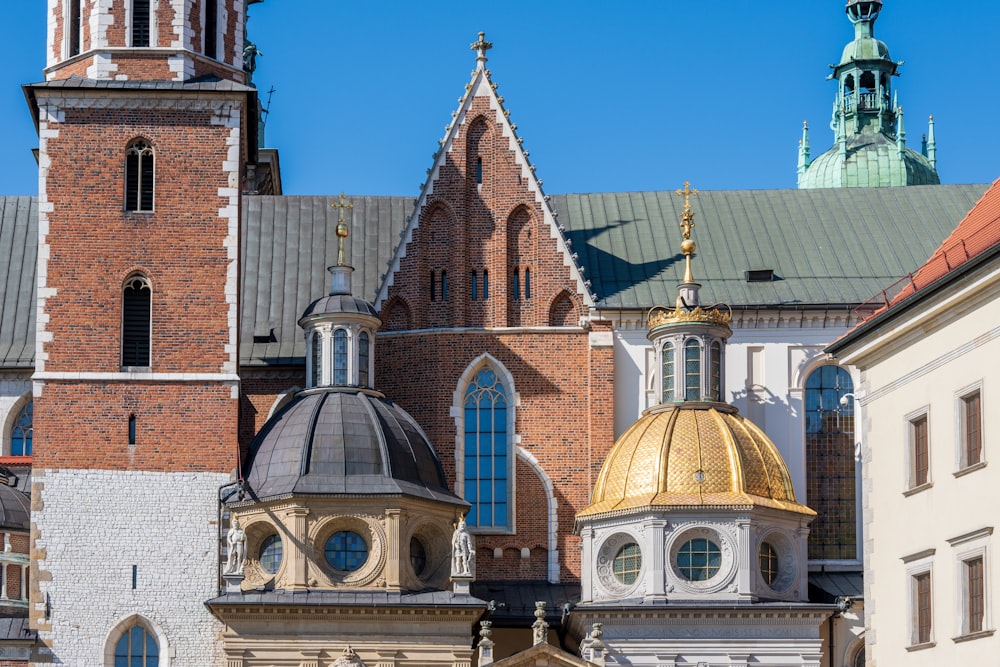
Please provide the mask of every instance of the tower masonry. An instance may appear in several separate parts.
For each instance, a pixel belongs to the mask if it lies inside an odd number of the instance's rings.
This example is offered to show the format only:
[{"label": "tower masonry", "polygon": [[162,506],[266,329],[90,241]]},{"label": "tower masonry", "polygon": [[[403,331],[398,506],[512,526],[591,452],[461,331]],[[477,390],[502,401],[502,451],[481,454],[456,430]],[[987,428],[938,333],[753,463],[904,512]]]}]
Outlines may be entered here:
[{"label": "tower masonry", "polygon": [[46,81],[24,87],[39,131],[39,213],[34,443],[31,614],[41,639],[33,659],[36,664],[104,664],[126,646],[125,635],[139,633],[180,664],[202,664],[217,652],[218,625],[200,602],[218,592],[218,490],[237,468],[239,227],[244,166],[256,147],[256,93],[242,83],[243,1],[51,0]]}]

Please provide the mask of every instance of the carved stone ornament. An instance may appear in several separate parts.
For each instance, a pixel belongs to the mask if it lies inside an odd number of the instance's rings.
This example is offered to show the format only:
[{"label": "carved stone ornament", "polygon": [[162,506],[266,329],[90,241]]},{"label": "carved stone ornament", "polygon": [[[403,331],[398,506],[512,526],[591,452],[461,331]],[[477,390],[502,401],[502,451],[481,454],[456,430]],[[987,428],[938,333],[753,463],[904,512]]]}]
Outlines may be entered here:
[{"label": "carved stone ornament", "polygon": [[474,578],[475,556],[476,552],[473,547],[473,539],[467,528],[467,525],[463,514],[459,519],[452,537],[452,578]]},{"label": "carved stone ornament", "polygon": [[597,551],[597,556],[595,565],[596,577],[601,590],[598,595],[602,598],[620,598],[625,597],[637,589],[643,581],[641,571],[632,584],[625,584],[614,575],[614,560],[620,549],[631,544],[639,544],[640,540],[633,535],[623,532],[618,532],[604,539]]},{"label": "carved stone ornament", "polygon": [[229,575],[243,575],[246,561],[246,536],[237,517],[233,517],[230,528],[227,534],[228,557],[226,566],[224,570],[224,574]]},{"label": "carved stone ornament", "polygon": [[365,663],[361,660],[352,648],[349,645],[344,651],[331,665],[331,667],[366,667]]}]

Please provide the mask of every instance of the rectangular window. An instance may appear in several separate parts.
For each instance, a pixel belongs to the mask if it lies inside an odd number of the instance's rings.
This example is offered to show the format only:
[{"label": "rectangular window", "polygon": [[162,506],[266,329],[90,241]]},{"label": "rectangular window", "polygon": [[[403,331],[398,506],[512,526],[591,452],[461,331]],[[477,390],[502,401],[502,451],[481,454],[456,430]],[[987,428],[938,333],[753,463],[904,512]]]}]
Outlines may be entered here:
[{"label": "rectangular window", "polygon": [[81,39],[82,23],[81,0],[70,0],[69,5],[68,30],[69,30],[69,56],[73,56],[78,55],[81,51]]},{"label": "rectangular window", "polygon": [[984,562],[982,556],[964,561],[966,592],[966,634],[981,632],[984,627],[985,598],[984,589]]},{"label": "rectangular window", "polygon": [[136,47],[150,47],[151,25],[150,0],[132,0],[131,31],[131,46]]},{"label": "rectangular window", "polygon": [[205,0],[204,46],[204,51],[205,55],[211,58],[217,58],[218,9],[217,4],[217,0]]},{"label": "rectangular window", "polygon": [[927,415],[925,414],[910,421],[910,449],[911,457],[910,488],[921,486],[929,482],[929,458],[928,425]]},{"label": "rectangular window", "polygon": [[980,463],[982,459],[982,430],[981,395],[978,390],[961,398],[961,422],[963,453],[963,467],[968,467]]},{"label": "rectangular window", "polygon": [[931,603],[931,574],[929,571],[913,575],[914,626],[913,631],[913,644],[925,644],[931,641],[932,618]]}]

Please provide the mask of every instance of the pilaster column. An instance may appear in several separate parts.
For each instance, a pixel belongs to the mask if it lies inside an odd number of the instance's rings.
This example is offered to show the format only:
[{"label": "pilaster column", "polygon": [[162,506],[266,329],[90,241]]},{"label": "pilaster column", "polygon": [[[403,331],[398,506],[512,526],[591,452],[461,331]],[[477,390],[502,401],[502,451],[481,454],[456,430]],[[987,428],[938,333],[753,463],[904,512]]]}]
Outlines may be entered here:
[{"label": "pilaster column", "polygon": [[390,508],[385,510],[386,546],[387,553],[386,566],[386,585],[388,589],[400,590],[401,586],[401,573],[403,566],[400,556],[401,548],[401,527],[402,511],[397,508]]},{"label": "pilaster column", "polygon": [[590,525],[581,530],[581,599],[584,601],[589,601],[594,599],[593,588],[593,571],[596,565],[593,559],[593,544],[594,530]]},{"label": "pilaster column", "polygon": [[307,518],[309,514],[309,509],[302,507],[290,508],[286,513],[293,537],[289,555],[292,557],[291,578],[288,588],[292,590],[305,590],[308,586],[308,561],[306,552],[307,546]]},{"label": "pilaster column", "polygon": [[752,585],[753,577],[756,572],[752,541],[751,525],[749,519],[740,518],[736,520],[738,547],[737,545],[739,559],[737,576],[738,594],[742,597],[748,597],[752,595],[753,589]]},{"label": "pilaster column", "polygon": [[665,530],[667,523],[664,519],[650,518],[643,522],[644,540],[646,544],[644,559],[648,558],[649,565],[646,571],[646,580],[647,588],[645,598],[650,599],[663,599],[666,595],[665,570],[664,562],[665,556]]}]

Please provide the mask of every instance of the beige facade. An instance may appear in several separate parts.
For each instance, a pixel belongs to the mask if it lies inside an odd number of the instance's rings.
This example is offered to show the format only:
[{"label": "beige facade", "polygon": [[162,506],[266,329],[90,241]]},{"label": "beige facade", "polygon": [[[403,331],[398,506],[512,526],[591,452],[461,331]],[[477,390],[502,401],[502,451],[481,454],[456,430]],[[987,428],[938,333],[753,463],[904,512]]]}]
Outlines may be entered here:
[{"label": "beige facade", "polygon": [[842,363],[855,365],[861,372],[856,394],[861,405],[863,468],[865,583],[868,664],[885,667],[901,665],[996,665],[1000,639],[995,634],[994,608],[1000,567],[995,558],[997,505],[1000,500],[1000,470],[996,466],[1000,413],[996,408],[996,386],[1000,376],[1000,264],[996,247],[890,308],[831,348]]}]

